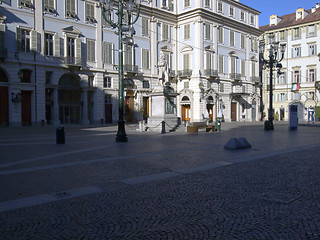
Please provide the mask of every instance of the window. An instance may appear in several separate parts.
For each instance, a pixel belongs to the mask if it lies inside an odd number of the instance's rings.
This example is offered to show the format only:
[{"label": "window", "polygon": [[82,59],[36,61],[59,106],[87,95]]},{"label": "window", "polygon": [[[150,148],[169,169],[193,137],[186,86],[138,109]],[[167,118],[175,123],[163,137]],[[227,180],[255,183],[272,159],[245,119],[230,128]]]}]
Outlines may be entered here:
[{"label": "window", "polygon": [[205,39],[207,40],[211,40],[211,25],[207,23],[205,25]]},{"label": "window", "polygon": [[252,68],[251,75],[252,77],[256,77],[256,63],[252,61],[252,65],[251,63]]},{"label": "window", "polygon": [[317,48],[316,44],[310,44],[309,47],[309,56],[315,56],[316,54],[317,49],[316,46]]},{"label": "window", "polygon": [[230,32],[230,46],[234,47],[235,45],[235,33],[232,29]]},{"label": "window", "polygon": [[250,20],[250,24],[253,25],[255,24],[255,15],[251,14]]},{"label": "window", "polygon": [[109,65],[113,64],[113,44],[108,42],[103,42],[103,62],[106,64],[111,64]]},{"label": "window", "polygon": [[286,101],[286,98],[285,93],[280,93],[280,100],[281,102]]},{"label": "window", "polygon": [[281,85],[286,84],[286,72],[282,73],[284,74],[279,75],[279,84],[283,84]]},{"label": "window", "polygon": [[315,82],[316,76],[316,69],[308,69],[307,72],[307,82]]},{"label": "window", "polygon": [[206,52],[206,69],[210,70],[211,68],[212,70],[212,53],[210,52]]},{"label": "window", "polygon": [[33,2],[30,0],[19,0],[19,7],[21,8],[25,8],[34,9]]},{"label": "window", "polygon": [[299,27],[297,28],[292,29],[292,40],[300,39],[301,37],[301,30]]},{"label": "window", "polygon": [[70,64],[81,65],[81,40],[80,38],[76,38],[72,36],[66,36],[65,45],[66,43],[65,54],[67,64]]},{"label": "window", "polygon": [[234,74],[236,73],[236,58],[235,57],[231,57],[231,73]]},{"label": "window", "polygon": [[150,51],[146,49],[142,49],[142,68],[145,69],[150,69]]},{"label": "window", "polygon": [[229,15],[232,17],[234,17],[234,7],[230,6]]},{"label": "window", "polygon": [[299,70],[295,70],[293,73],[293,83],[300,83],[300,71]]},{"label": "window", "polygon": [[95,62],[95,40],[91,39],[87,39],[87,61],[91,62]]},{"label": "window", "polygon": [[146,80],[143,80],[143,88],[150,88],[150,82]]},{"label": "window", "polygon": [[149,26],[148,19],[143,17],[142,18],[142,35],[147,36],[148,36],[149,32]]},{"label": "window", "polygon": [[246,61],[245,60],[241,60],[241,76],[244,77],[245,77],[246,73]]},{"label": "window", "polygon": [[292,52],[292,57],[295,58],[301,57],[301,46],[295,46],[297,47],[293,47]]},{"label": "window", "polygon": [[245,49],[245,35],[243,34],[241,34],[241,41],[240,46],[241,44],[241,49]]},{"label": "window", "polygon": [[280,31],[279,34],[279,40],[282,41],[286,41],[287,39],[287,32],[285,31]]},{"label": "window", "polygon": [[25,29],[17,28],[16,38],[17,42],[17,50],[19,51],[26,52],[30,52],[30,42],[31,44],[30,37],[30,30]]},{"label": "window", "polygon": [[111,88],[112,86],[112,81],[111,77],[104,77],[103,87],[106,88]]},{"label": "window", "polygon": [[75,38],[69,37],[67,37],[67,56],[70,57],[75,57]]},{"label": "window", "polygon": [[90,23],[95,23],[97,22],[95,18],[95,5],[92,3],[86,2],[86,21]]},{"label": "window", "polygon": [[162,25],[162,40],[167,42],[168,41],[170,40],[169,29],[169,25],[164,23]]},{"label": "window", "polygon": [[317,34],[316,35],[317,31],[317,25],[315,24],[313,25],[307,26],[307,37],[315,37]]},{"label": "window", "polygon": [[210,7],[210,0],[205,0],[205,7]]},{"label": "window", "polygon": [[184,0],[184,7],[186,8],[190,7],[190,0]]},{"label": "window", "polygon": [[54,0],[44,0],[44,10],[46,13],[50,13],[55,14],[56,12],[54,4]]},{"label": "window", "polygon": [[219,73],[224,73],[224,57],[221,55],[219,55],[219,59],[218,63]]},{"label": "window", "polygon": [[124,54],[124,64],[128,66],[126,67],[130,67],[129,68],[133,66],[133,64],[134,60],[133,62],[134,53],[133,55],[134,47],[131,45],[125,45],[124,48],[125,49]]},{"label": "window", "polygon": [[224,31],[222,27],[218,27],[218,41],[219,43],[223,43],[223,31]]},{"label": "window", "polygon": [[219,88],[220,92],[224,92],[224,83],[220,82],[219,86],[220,84]]},{"label": "window", "polygon": [[55,35],[51,34],[45,33],[45,38],[44,53],[47,56],[53,56],[53,36]]},{"label": "window", "polygon": [[218,1],[217,6],[218,12],[221,13],[223,12],[223,3],[220,1]]},{"label": "window", "polygon": [[252,38],[251,41],[251,51],[253,52],[257,52],[258,46],[257,39],[256,38]]},{"label": "window", "polygon": [[78,18],[76,12],[76,0],[66,0],[65,3],[65,14],[67,18],[77,19]]},{"label": "window", "polygon": [[190,70],[190,57],[188,52],[187,54],[183,54],[183,70]]},{"label": "window", "polygon": [[186,40],[190,39],[190,24],[186,24],[185,26],[184,24],[184,39]]},{"label": "window", "polygon": [[241,21],[245,21],[245,13],[246,12],[242,11],[240,13],[240,19]]},{"label": "window", "polygon": [[51,83],[52,73],[54,73],[50,71],[46,71],[45,74],[46,80],[46,84],[50,84]]},{"label": "window", "polygon": [[185,81],[184,84],[184,88],[187,89],[189,88],[189,81]]}]

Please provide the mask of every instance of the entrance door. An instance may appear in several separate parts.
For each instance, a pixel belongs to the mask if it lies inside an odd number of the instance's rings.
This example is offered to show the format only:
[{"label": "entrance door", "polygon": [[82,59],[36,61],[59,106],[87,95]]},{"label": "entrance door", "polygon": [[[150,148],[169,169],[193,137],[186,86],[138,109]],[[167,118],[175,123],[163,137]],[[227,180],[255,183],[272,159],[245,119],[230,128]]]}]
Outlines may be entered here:
[{"label": "entrance door", "polygon": [[237,121],[237,103],[233,102],[231,104],[231,121]]},{"label": "entrance door", "polygon": [[7,126],[9,122],[9,114],[8,91],[8,87],[0,87],[0,126]]},{"label": "entrance door", "polygon": [[190,111],[191,109],[189,104],[185,105],[182,105],[182,121],[186,121],[190,122]]},{"label": "entrance door", "polygon": [[106,103],[105,106],[105,122],[108,123],[112,123],[112,104]]},{"label": "entrance door", "polygon": [[134,92],[130,90],[128,90],[127,93],[125,100],[124,113],[125,111],[125,121],[129,122],[133,122],[137,120],[134,117]]},{"label": "entrance door", "polygon": [[22,126],[31,126],[31,91],[21,91],[21,118]]},{"label": "entrance door", "polygon": [[213,109],[214,105],[212,104],[207,104],[207,111],[209,115],[209,117],[213,122]]}]

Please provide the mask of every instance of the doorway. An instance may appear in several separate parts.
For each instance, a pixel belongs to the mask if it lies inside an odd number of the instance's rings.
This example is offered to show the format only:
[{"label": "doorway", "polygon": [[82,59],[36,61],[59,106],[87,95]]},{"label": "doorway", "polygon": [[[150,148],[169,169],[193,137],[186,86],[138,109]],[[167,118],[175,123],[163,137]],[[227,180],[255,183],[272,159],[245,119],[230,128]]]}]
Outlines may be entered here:
[{"label": "doorway", "polygon": [[182,114],[181,118],[182,116],[182,121],[190,122],[191,109],[190,104],[185,104],[187,105],[182,105]]},{"label": "doorway", "polygon": [[231,121],[237,121],[237,104],[236,102],[232,102],[231,105]]},{"label": "doorway", "polygon": [[8,126],[9,120],[9,111],[8,94],[8,87],[0,87],[0,126]]},{"label": "doorway", "polygon": [[129,122],[133,122],[137,120],[134,117],[134,92],[131,90],[127,90],[127,94],[126,94],[124,110],[125,116],[125,121]]}]

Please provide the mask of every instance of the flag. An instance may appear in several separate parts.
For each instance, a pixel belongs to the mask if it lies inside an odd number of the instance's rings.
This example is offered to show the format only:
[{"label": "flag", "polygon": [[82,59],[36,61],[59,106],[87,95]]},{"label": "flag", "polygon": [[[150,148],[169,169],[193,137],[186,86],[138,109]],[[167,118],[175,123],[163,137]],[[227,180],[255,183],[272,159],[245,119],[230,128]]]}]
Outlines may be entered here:
[{"label": "flag", "polygon": [[294,91],[298,91],[300,88],[300,83],[293,83],[292,85],[292,89],[290,90]]}]

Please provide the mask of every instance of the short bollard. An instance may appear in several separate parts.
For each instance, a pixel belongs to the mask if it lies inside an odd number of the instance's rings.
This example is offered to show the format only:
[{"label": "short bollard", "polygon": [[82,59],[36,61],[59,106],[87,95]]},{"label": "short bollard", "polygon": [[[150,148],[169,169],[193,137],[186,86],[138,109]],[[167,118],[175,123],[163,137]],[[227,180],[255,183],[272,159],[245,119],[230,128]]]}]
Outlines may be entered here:
[{"label": "short bollard", "polygon": [[163,134],[167,133],[166,132],[165,127],[165,121],[162,121],[161,125],[162,123],[161,132]]},{"label": "short bollard", "polygon": [[65,144],[65,136],[64,127],[60,126],[56,129],[56,144]]}]

